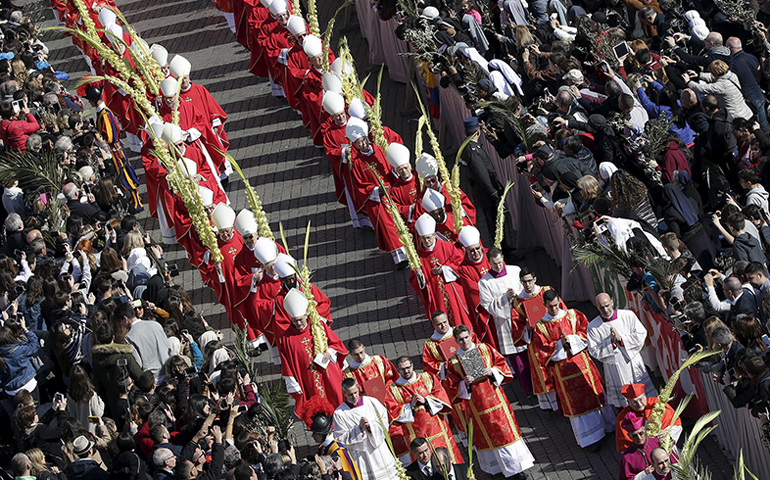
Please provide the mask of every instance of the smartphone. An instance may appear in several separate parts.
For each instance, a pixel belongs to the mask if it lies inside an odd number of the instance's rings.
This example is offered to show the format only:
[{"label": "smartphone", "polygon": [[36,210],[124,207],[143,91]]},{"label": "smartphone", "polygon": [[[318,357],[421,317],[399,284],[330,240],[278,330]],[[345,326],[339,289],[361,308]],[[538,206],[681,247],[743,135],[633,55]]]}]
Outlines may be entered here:
[{"label": "smartphone", "polygon": [[21,257],[23,253],[23,251],[18,249],[14,249],[14,255],[18,257]]},{"label": "smartphone", "polygon": [[624,41],[612,47],[612,49],[620,63],[623,62],[631,53],[630,49],[627,43]]},{"label": "smartphone", "polygon": [[175,264],[168,264],[167,266],[167,270],[169,274],[171,277],[175,277],[179,275],[179,269],[177,265]]},{"label": "smartphone", "polygon": [[198,370],[196,366],[192,365],[193,366],[187,367],[184,371],[185,375],[188,376],[192,376],[198,373]]},{"label": "smartphone", "polygon": [[108,231],[113,231],[113,227],[112,226],[110,223],[107,223],[106,226]]},{"label": "smartphone", "polygon": [[190,334],[189,333],[187,329],[183,329],[182,331],[181,329],[181,334],[184,335]]},{"label": "smartphone", "polygon": [[242,413],[247,411],[248,410],[248,406],[246,405],[239,405],[238,410],[238,411]]},{"label": "smartphone", "polygon": [[113,186],[113,188],[116,194],[121,194],[121,189],[117,186]]},{"label": "smartphone", "polygon": [[770,347],[770,336],[769,338],[767,334],[762,335],[762,339],[765,344],[769,349]]},{"label": "smartphone", "polygon": [[87,419],[88,423],[92,424],[97,425],[101,422],[100,421],[99,417],[95,416],[88,416]]},{"label": "smartphone", "polygon": [[85,290],[88,286],[87,282],[84,281],[79,283],[79,289],[81,290]]},{"label": "smartphone", "polygon": [[63,393],[58,392],[56,393],[55,394],[53,400],[55,402],[60,402],[64,401],[65,398]]},{"label": "smartphone", "polygon": [[131,302],[131,306],[134,308],[137,308],[142,306],[142,300],[140,299],[136,299]]},{"label": "smartphone", "polygon": [[15,114],[18,114],[21,110],[20,104],[20,100],[14,100],[11,102]]}]

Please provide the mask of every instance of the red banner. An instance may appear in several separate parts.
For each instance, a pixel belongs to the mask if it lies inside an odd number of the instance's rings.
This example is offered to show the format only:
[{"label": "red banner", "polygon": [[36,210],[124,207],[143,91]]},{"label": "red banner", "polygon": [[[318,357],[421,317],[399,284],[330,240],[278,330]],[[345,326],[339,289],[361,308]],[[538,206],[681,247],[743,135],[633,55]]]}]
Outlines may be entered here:
[{"label": "red banner", "polygon": [[[649,331],[648,341],[654,352],[657,365],[666,381],[690,355],[684,348],[679,334],[664,316],[654,313],[644,304],[642,295],[625,291],[628,309],[634,311]],[[695,395],[683,413],[683,417],[696,418],[710,412],[699,373],[696,368],[691,368],[682,373],[674,389],[671,405],[675,406],[691,392]]]}]

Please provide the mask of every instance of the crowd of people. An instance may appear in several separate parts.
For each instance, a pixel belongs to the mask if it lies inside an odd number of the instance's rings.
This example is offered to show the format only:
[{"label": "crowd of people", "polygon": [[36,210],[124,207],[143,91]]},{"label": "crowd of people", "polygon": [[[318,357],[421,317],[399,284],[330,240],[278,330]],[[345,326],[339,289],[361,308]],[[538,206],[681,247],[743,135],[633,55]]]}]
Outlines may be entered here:
[{"label": "crowd of people", "polygon": [[[613,431],[621,457],[620,479],[670,479],[676,458],[666,439],[678,440],[683,429],[671,406],[656,417],[657,392],[644,361],[648,330],[633,311],[616,308],[610,294],[597,295],[595,319],[565,305],[555,288],[538,285],[536,271],[518,267],[511,218],[497,216],[505,185],[480,141],[482,136],[532,184],[533,208],[551,208],[580,239],[623,254],[630,262],[626,288],[644,295],[646,307],[675,324],[688,351],[718,351],[722,354],[704,365],[736,408],[748,408],[763,421],[763,437],[770,440],[767,299],[768,226],[766,85],[768,12],[732,1],[545,1],[377,3],[378,22],[397,18],[396,35],[408,42],[432,115],[441,115],[436,88],[452,88],[475,114],[463,121],[468,140],[460,156],[460,183],[451,178],[440,147],[431,134],[432,154],[405,146],[399,134],[381,123],[376,98],[360,86],[349,50],[324,44],[315,11],[283,0],[217,2],[237,40],[251,53],[250,72],[269,81],[274,97],[284,97],[330,162],[337,200],[349,213],[353,227],[371,229],[398,270],[409,268],[409,280],[435,332],[425,340],[420,372],[410,351],[393,360],[368,353],[362,339],[341,339],[333,332],[332,303],[273,238],[256,201],[236,213],[228,198],[227,115],[205,88],[191,81],[192,63],[158,45],[147,46],[117,17],[118,6],[107,1],[87,5],[79,1],[52,4],[59,23],[98,37],[99,44],[71,35],[93,72],[108,81],[88,82],[73,95],[59,83],[66,77],[46,63],[47,49],[19,8],[1,12],[6,67],[0,80],[5,226],[0,287],[0,404],[13,429],[1,433],[20,451],[10,461],[17,478],[277,479],[316,478],[451,480],[470,476],[461,446],[472,441],[476,466],[487,474],[526,479],[536,462],[502,385],[514,381],[544,409],[566,416],[579,446],[597,452]],[[319,446],[318,455],[303,460],[259,418],[261,409],[257,382],[203,319],[163,258],[163,247],[142,230],[136,217],[145,207],[160,225],[161,243],[180,244],[252,350],[269,352],[302,419]],[[148,194],[143,202],[124,142],[141,157]],[[216,248],[197,227],[199,205],[216,233]],[[180,171],[198,187],[191,196],[173,181]],[[650,422],[664,433],[647,438]],[[145,116],[148,98],[156,115]]]}]

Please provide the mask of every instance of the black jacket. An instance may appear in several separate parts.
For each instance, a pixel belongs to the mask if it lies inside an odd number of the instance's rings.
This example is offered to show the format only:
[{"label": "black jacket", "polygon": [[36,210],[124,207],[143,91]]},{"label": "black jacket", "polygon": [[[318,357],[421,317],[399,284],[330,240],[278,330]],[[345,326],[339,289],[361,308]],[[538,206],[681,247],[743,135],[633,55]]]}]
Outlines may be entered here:
[{"label": "black jacket", "polygon": [[764,264],[765,260],[765,256],[758,240],[745,232],[737,237],[735,239],[732,246],[735,259],[739,261],[756,261]]},{"label": "black jacket", "polygon": [[109,480],[110,477],[108,472],[100,468],[99,464],[95,461],[89,458],[84,459],[80,459],[68,465],[65,470],[68,480]]},{"label": "black jacket", "polygon": [[699,104],[685,110],[686,121],[695,132],[700,135],[705,135],[709,129],[709,120],[701,105]]},{"label": "black jacket", "polygon": [[77,199],[67,201],[68,207],[72,216],[78,216],[82,217],[85,223],[92,223],[95,215],[96,215],[101,211],[99,207],[95,205],[88,203],[82,203]]},{"label": "black jacket", "polygon": [[497,173],[490,159],[479,143],[475,141],[470,141],[462,152],[461,159],[461,165],[467,177],[469,189],[469,193],[474,204],[478,208],[495,208],[503,191],[503,187],[498,180]]},{"label": "black jacket", "polygon": [[551,180],[558,180],[562,185],[566,185],[571,188],[575,186],[578,179],[587,175],[593,175],[589,168],[575,158],[563,156],[559,158],[558,153],[556,157],[546,163],[543,167],[541,172],[543,176]]}]

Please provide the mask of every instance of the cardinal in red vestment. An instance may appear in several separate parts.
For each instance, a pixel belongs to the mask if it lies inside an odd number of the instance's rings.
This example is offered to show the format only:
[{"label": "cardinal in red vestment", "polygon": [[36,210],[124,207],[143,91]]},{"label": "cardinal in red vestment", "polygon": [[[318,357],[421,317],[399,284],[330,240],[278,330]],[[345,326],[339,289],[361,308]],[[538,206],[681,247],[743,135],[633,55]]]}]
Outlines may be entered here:
[{"label": "cardinal in red vestment", "polygon": [[[434,157],[427,153],[423,152],[416,162],[415,168],[423,180],[424,188],[418,195],[422,199],[425,195],[428,189],[435,191],[443,197],[445,202],[443,208],[444,212],[453,216],[455,213],[451,204],[451,198],[446,190],[446,186],[442,184],[438,176],[438,162]],[[463,219],[465,225],[476,225],[476,209],[466,194],[460,189]],[[413,219],[419,218],[420,215],[426,211],[421,202],[418,202],[415,209]],[[453,222],[443,222],[447,225],[453,225]]]},{"label": "cardinal in red vestment", "polygon": [[406,255],[390,212],[382,202],[387,201],[385,196],[381,195],[380,182],[388,189],[387,180],[391,168],[386,159],[384,153],[380,147],[369,142],[368,135],[368,128],[365,122],[355,118],[349,118],[346,128],[346,135],[353,145],[343,150],[343,161],[348,158],[345,152],[350,151],[349,161],[346,175],[352,188],[353,202],[358,210],[364,209],[374,227],[380,250],[390,252],[396,265],[400,268],[406,267]]},{"label": "cardinal in red vestment", "polygon": [[[655,397],[647,397],[645,393],[645,384],[630,384],[622,386],[621,393],[627,400],[629,405],[623,409],[617,417],[615,435],[616,433],[616,444],[618,452],[624,452],[632,443],[631,439],[627,432],[621,427],[621,423],[629,412],[635,412],[646,420],[649,420],[652,414],[653,408],[657,403],[659,399]],[[665,429],[669,428],[671,437],[676,443],[682,432],[681,419],[677,418],[675,422],[672,423],[675,411],[670,405],[666,404],[664,413],[662,417],[661,428]]]},{"label": "cardinal in red vestment", "polygon": [[[260,32],[258,39],[262,52],[262,59],[272,82],[277,86],[284,87],[286,56],[292,45],[289,39],[289,32],[287,28],[287,24],[290,16],[289,6],[286,0],[273,0],[268,8],[271,14],[275,19],[274,23],[269,21],[265,23]],[[285,60],[279,61],[279,57]]]},{"label": "cardinal in red vestment", "polygon": [[471,312],[465,302],[465,294],[462,287],[457,281],[458,277],[456,270],[462,260],[463,255],[462,251],[449,241],[439,238],[435,231],[435,220],[427,214],[423,214],[415,223],[419,239],[417,243],[417,251],[422,264],[422,280],[414,271],[410,272],[410,282],[415,290],[422,299],[426,310],[426,315],[430,316],[437,310],[445,311],[449,315],[450,323],[454,326],[464,324],[472,329]]},{"label": "cardinal in red vestment", "polygon": [[410,223],[416,200],[417,193],[420,189],[419,184],[419,179],[412,169],[410,161],[411,154],[408,148],[400,143],[391,143],[386,154],[387,160],[392,168],[390,174],[386,179],[390,187],[388,191],[389,196],[395,203],[405,223]]},{"label": "cardinal in red vestment", "polygon": [[347,350],[339,338],[324,321],[314,327],[308,324],[308,300],[299,289],[292,289],[286,294],[284,305],[287,313],[291,318],[291,325],[282,336],[279,347],[282,374],[288,392],[295,400],[295,412],[302,412],[303,403],[314,396],[318,396],[327,399],[332,405],[341,404],[344,399],[342,394],[341,383],[344,377],[341,369]]},{"label": "cardinal in red vestment", "polygon": [[485,276],[491,269],[487,256],[487,249],[481,245],[480,233],[476,227],[469,225],[463,227],[458,236],[458,240],[465,250],[465,254],[457,270],[459,281],[465,293],[465,299],[473,320],[473,330],[478,337],[480,342],[491,345],[497,350],[496,330],[494,324],[490,326],[491,319],[488,313],[481,305],[479,287],[479,280]]}]

